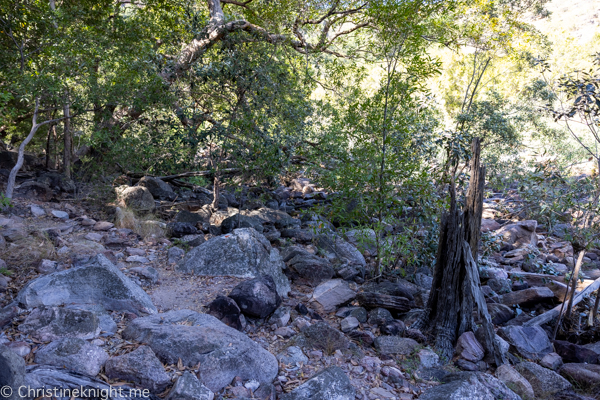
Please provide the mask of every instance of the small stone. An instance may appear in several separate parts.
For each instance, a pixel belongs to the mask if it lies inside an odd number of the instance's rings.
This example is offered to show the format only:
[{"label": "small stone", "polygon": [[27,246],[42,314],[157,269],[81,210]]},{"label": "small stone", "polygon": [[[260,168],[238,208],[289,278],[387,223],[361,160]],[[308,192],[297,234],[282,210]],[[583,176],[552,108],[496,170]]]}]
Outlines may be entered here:
[{"label": "small stone", "polygon": [[419,345],[415,340],[408,338],[403,338],[395,336],[380,336],[375,339],[375,347],[383,354],[390,354],[411,355]]},{"label": "small stone", "polygon": [[560,355],[556,354],[558,353],[551,352],[543,357],[540,362],[540,365],[544,367],[555,371],[559,369],[563,364],[563,361]]},{"label": "small stone", "polygon": [[168,262],[171,264],[179,262],[183,258],[185,254],[184,250],[178,247],[172,247],[168,250],[167,254],[168,258]]},{"label": "small stone", "polygon": [[92,219],[86,217],[81,221],[81,225],[84,226],[92,226],[96,224],[96,221]]},{"label": "small stone", "polygon": [[396,397],[395,395],[384,389],[380,387],[373,387],[375,388],[371,388],[370,393],[370,394],[375,397],[372,398],[389,399],[395,399]]},{"label": "small stone", "polygon": [[133,256],[131,256],[127,257],[125,261],[128,262],[148,263],[149,263],[149,261],[146,257],[135,255]]},{"label": "small stone", "polygon": [[308,358],[302,351],[302,349],[296,346],[290,346],[280,353],[277,356],[278,361],[283,364],[295,366],[298,363],[304,363],[308,362]]},{"label": "small stone", "polygon": [[182,376],[180,376],[168,395],[164,400],[214,400],[214,393],[202,384],[195,375],[188,371],[185,371]]},{"label": "small stone", "polygon": [[65,220],[69,219],[69,215],[67,212],[56,210],[52,210],[51,213],[54,217]]},{"label": "small stone", "polygon": [[342,332],[346,333],[358,327],[360,324],[358,320],[354,317],[350,316],[343,319],[340,324]]},{"label": "small stone", "polygon": [[44,259],[39,262],[39,263],[36,267],[36,271],[41,274],[47,274],[52,273],[58,271],[58,262],[50,260]]},{"label": "small stone", "polygon": [[95,224],[93,228],[93,229],[97,231],[107,231],[113,228],[114,226],[115,225],[111,223],[106,221],[100,221],[96,223]]},{"label": "small stone", "polygon": [[273,333],[278,336],[280,336],[286,339],[292,337],[296,334],[296,332],[293,328],[289,327],[280,327],[282,328],[277,328]]},{"label": "small stone", "polygon": [[36,205],[31,205],[30,208],[32,215],[36,217],[41,217],[45,215],[46,215],[46,213],[44,209]]},{"label": "small stone", "polygon": [[285,327],[288,323],[290,319],[290,310],[288,307],[282,306],[273,312],[273,313],[269,319],[269,324],[274,324],[278,327]]},{"label": "small stone", "polygon": [[425,368],[432,368],[438,366],[439,362],[439,357],[436,353],[431,350],[427,349],[422,349],[416,354],[419,358],[421,365]]},{"label": "small stone", "polygon": [[86,234],[85,239],[86,239],[98,242],[102,240],[103,236],[100,234],[93,232],[89,232],[91,233]]},{"label": "small stone", "polygon": [[389,310],[379,307],[372,310],[368,313],[368,324],[375,325],[379,326],[387,324],[393,321],[394,319],[392,315]]},{"label": "small stone", "polygon": [[146,256],[146,251],[144,250],[139,248],[127,247],[126,249],[126,253],[130,256]]}]

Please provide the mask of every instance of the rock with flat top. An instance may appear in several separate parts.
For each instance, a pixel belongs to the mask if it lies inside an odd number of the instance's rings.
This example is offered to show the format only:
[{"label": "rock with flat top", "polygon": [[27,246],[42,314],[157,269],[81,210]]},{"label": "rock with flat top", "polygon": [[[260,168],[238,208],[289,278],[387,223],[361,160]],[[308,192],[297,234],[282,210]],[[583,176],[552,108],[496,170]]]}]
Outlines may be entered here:
[{"label": "rock with flat top", "polygon": [[176,364],[181,360],[184,366],[197,367],[199,381],[213,391],[218,391],[230,384],[234,377],[238,376],[244,380],[254,379],[261,383],[270,383],[276,377],[278,370],[278,362],[274,356],[242,333],[226,325],[211,315],[197,313],[190,310],[178,310],[134,319],[122,333],[123,339],[146,343],[163,363]]},{"label": "rock with flat top", "polygon": [[552,345],[545,331],[540,326],[508,326],[499,330],[498,334],[510,344],[510,349],[526,359],[535,360],[539,360],[547,354],[553,351]]},{"label": "rock with flat top", "polygon": [[348,283],[346,281],[339,279],[334,279],[322,283],[316,287],[313,293],[313,299],[323,306],[323,309],[328,312],[335,310],[339,306],[348,302],[356,297],[356,292],[350,288]]},{"label": "rock with flat top", "polygon": [[20,291],[16,299],[17,303],[22,307],[28,309],[43,306],[58,306],[68,304],[100,304],[107,310],[128,311],[138,314],[146,313],[151,314],[156,313],[156,308],[149,297],[143,289],[134,283],[103,255],[99,254],[92,259],[89,263],[82,266],[49,274],[31,281]]}]

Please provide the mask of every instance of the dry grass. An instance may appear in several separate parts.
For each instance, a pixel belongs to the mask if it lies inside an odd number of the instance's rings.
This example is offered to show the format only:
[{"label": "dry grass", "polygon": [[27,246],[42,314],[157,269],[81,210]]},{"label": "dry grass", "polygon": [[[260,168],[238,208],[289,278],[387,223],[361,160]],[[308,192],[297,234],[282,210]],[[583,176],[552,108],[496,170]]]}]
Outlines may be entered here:
[{"label": "dry grass", "polygon": [[160,238],[165,237],[165,224],[157,220],[156,216],[150,214],[143,216],[136,216],[132,210],[125,208],[117,207],[115,218],[115,226],[118,228],[123,228],[130,229],[143,238],[151,237]]}]

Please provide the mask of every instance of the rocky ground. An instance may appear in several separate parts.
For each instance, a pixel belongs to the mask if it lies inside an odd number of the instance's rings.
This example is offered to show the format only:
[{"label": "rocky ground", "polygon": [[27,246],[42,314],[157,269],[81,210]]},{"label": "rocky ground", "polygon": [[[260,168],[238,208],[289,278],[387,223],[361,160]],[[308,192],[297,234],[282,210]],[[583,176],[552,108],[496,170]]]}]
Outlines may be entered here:
[{"label": "rocky ground", "polygon": [[[144,178],[135,186],[117,186],[118,199],[113,207],[97,208],[81,194],[75,202],[70,184],[55,174],[22,183],[14,207],[1,215],[0,227],[3,262],[0,277],[0,386],[25,387],[34,391],[3,397],[16,398],[55,398],[280,399],[285,400],[318,399],[581,399],[596,395],[600,377],[600,339],[595,336],[597,321],[588,326],[588,315],[594,298],[582,301],[576,311],[582,326],[570,336],[551,341],[553,326],[529,323],[564,300],[566,290],[565,275],[573,265],[573,250],[560,227],[553,232],[543,232],[536,222],[503,219],[510,204],[504,196],[487,200],[482,229],[497,238],[496,242],[486,239],[480,270],[482,286],[497,333],[509,363],[496,368],[479,339],[480,332],[466,332],[459,339],[453,360],[443,360],[432,350],[430,339],[411,327],[426,303],[431,285],[431,270],[424,268],[404,279],[370,281],[365,273],[372,266],[373,231],[337,231],[327,220],[310,213],[298,213],[326,200],[328,195],[302,178],[271,193],[248,191],[244,197],[225,192],[217,212],[210,212],[211,195],[205,189],[181,190],[152,178]],[[580,291],[600,276],[600,250],[587,252]],[[43,393],[35,390],[44,388],[104,390],[106,395],[67,392]],[[163,219],[136,217],[127,209],[156,213]],[[389,229],[388,238],[393,241],[394,228]]]}]

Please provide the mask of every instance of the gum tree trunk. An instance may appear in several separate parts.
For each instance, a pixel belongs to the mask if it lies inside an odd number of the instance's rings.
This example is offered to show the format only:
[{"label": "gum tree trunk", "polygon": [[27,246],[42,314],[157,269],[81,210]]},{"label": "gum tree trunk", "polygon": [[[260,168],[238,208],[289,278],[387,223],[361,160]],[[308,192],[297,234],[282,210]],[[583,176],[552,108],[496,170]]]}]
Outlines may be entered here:
[{"label": "gum tree trunk", "polygon": [[472,144],[471,177],[463,211],[458,210],[454,183],[450,187],[451,203],[449,211],[442,216],[441,229],[431,291],[426,309],[421,319],[417,322],[416,327],[430,333],[435,336],[435,346],[448,361],[452,357],[457,339],[461,334],[474,329],[473,312],[476,308],[482,318],[485,342],[483,346],[492,353],[498,366],[506,362],[501,355],[487,308],[481,289],[477,266],[477,254],[480,238],[480,230],[483,207],[483,193],[485,181],[485,168],[480,165],[480,140],[475,138]]}]

